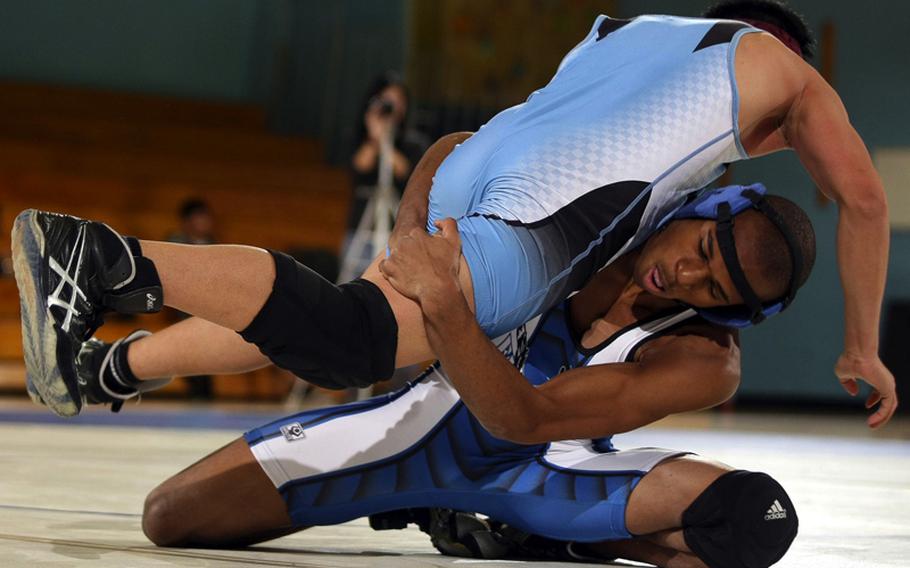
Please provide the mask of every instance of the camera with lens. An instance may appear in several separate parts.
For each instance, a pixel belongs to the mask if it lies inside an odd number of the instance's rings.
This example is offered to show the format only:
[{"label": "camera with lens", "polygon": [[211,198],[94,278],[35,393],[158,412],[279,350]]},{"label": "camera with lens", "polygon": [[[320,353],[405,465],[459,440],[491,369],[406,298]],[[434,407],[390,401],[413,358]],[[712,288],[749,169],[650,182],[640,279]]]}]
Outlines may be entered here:
[{"label": "camera with lens", "polygon": [[377,108],[379,115],[383,117],[387,117],[393,114],[395,110],[395,105],[387,99],[379,98],[378,97],[373,99],[371,106]]}]

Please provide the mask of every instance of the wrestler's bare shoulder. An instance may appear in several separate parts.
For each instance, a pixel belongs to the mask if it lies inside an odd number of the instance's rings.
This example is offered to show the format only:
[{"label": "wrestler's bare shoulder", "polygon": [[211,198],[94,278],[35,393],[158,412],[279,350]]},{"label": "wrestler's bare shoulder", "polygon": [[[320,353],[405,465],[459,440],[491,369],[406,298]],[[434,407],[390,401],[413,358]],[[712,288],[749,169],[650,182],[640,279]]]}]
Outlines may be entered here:
[{"label": "wrestler's bare shoulder", "polygon": [[789,147],[789,144],[779,128],[808,81],[817,74],[812,67],[771,35],[766,33],[753,33],[744,35],[737,48],[735,58],[735,74],[739,97],[739,110],[738,115],[742,144],[752,158]]}]

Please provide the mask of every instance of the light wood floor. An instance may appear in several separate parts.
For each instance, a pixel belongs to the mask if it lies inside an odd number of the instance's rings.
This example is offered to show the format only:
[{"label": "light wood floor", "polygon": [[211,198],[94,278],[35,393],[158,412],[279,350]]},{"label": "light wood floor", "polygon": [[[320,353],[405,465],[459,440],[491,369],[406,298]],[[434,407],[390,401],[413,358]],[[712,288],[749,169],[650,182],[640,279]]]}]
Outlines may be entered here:
[{"label": "light wood floor", "polygon": [[[239,435],[239,430],[136,427],[32,423],[22,403],[0,402],[0,440],[0,567],[300,566],[391,567],[448,566],[478,562],[448,558],[436,554],[425,535],[416,530],[373,532],[364,521],[313,529],[260,546],[240,551],[208,551],[156,548],[146,540],[139,529],[139,514],[145,494],[163,479]],[[777,566],[795,568],[910,567],[910,424],[901,421],[882,433],[868,434],[860,417],[810,417],[700,414],[676,418],[617,439],[622,447],[649,445],[691,450],[744,469],[767,471],[787,487],[802,519],[800,534],[789,554]],[[167,413],[142,405],[150,421],[164,421],[182,414],[211,412],[167,408]],[[517,563],[483,562],[496,566]],[[141,412],[130,406],[124,412]]]}]

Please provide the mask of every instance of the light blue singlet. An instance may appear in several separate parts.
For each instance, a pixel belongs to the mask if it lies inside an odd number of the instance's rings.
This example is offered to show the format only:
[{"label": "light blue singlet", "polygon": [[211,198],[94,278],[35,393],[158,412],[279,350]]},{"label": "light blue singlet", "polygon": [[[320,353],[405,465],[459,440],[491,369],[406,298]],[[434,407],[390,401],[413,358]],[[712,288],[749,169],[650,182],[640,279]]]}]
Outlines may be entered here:
[{"label": "light blue singlet", "polygon": [[761,31],[739,22],[652,16],[620,21],[599,15],[587,37],[564,58],[550,84],[532,94],[526,102],[499,113],[446,159],[436,174],[430,195],[429,228],[442,217],[457,218],[466,260],[471,271],[478,321],[490,337],[500,335],[554,306],[618,256],[640,244],[693,193],[717,178],[731,161],[747,158],[739,140],[733,55],[742,34]]}]

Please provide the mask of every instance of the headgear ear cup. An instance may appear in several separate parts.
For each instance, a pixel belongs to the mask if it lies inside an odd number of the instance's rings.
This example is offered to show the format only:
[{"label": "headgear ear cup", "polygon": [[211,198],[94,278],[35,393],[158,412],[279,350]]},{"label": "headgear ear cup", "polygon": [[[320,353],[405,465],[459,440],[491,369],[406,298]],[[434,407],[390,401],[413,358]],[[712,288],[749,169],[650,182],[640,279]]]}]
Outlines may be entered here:
[{"label": "headgear ear cup", "polygon": [[[748,327],[782,311],[792,301],[797,289],[797,277],[801,270],[802,262],[799,248],[796,244],[795,239],[774,210],[764,198],[766,190],[762,184],[757,183],[748,186],[734,185],[705,191],[692,201],[683,206],[673,215],[672,219],[700,218],[720,221],[728,213],[730,220],[730,227],[726,233],[727,249],[733,248],[732,233],[732,218],[748,209],[755,209],[763,213],[782,233],[790,250],[793,265],[788,290],[785,296],[777,301],[766,303],[759,302],[746,281],[736,259],[735,250],[728,250],[724,259],[738,289],[749,305],[731,306],[715,308],[695,308],[699,315],[710,322],[729,327],[741,328]],[[721,240],[720,230],[717,239]]]}]

